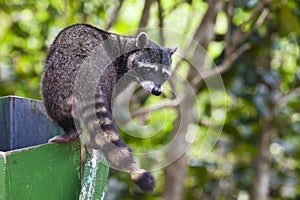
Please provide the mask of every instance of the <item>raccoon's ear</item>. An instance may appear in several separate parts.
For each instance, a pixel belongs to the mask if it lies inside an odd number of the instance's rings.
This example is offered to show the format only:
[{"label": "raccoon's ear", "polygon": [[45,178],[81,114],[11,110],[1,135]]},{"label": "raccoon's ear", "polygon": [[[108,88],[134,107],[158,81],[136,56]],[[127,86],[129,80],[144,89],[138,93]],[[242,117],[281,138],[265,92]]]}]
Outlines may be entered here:
[{"label": "raccoon's ear", "polygon": [[172,56],[178,48],[177,45],[176,47],[168,48],[167,49],[168,53],[169,52]]},{"label": "raccoon's ear", "polygon": [[141,32],[141,34],[140,32],[136,39],[136,47],[137,47],[141,49],[142,49],[147,47],[149,43],[149,40],[147,34],[145,32]]}]

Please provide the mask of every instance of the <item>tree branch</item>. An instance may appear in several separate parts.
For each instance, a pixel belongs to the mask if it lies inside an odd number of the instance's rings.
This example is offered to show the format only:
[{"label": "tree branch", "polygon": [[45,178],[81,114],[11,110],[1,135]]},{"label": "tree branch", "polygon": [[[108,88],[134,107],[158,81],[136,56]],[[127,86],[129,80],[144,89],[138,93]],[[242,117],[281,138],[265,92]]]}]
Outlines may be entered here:
[{"label": "tree branch", "polygon": [[258,28],[262,26],[262,25],[265,21],[269,14],[269,10],[270,9],[267,8],[263,9],[263,10],[258,19],[255,23],[252,29],[251,28],[251,32],[250,30],[246,36],[247,36],[247,37],[252,34],[256,31],[257,31]]},{"label": "tree branch", "polygon": [[149,107],[140,109],[133,113],[131,116],[133,118],[138,116],[147,114],[154,111],[160,110],[165,108],[169,108],[178,106],[180,104],[180,100],[175,99],[173,100],[168,100],[161,102],[158,104],[153,105]]},{"label": "tree branch", "polygon": [[[220,11],[222,6],[223,6],[223,1],[217,0],[212,0],[208,2],[210,3],[209,4],[208,8],[203,17],[193,36],[192,40],[189,44],[184,47],[183,54],[180,59],[176,64],[174,68],[175,71],[179,66],[186,58],[188,54],[198,46],[208,46],[205,44],[207,44],[212,40],[213,34],[211,36],[211,31],[210,31],[214,26],[214,22],[218,11]],[[209,34],[206,32],[210,32]]]},{"label": "tree branch", "polygon": [[148,20],[149,22],[150,9],[151,5],[153,2],[153,0],[145,0],[145,2],[142,15],[140,21],[139,25],[139,29],[147,26]]},{"label": "tree branch", "polygon": [[227,47],[225,50],[225,57],[229,57],[230,52],[232,52],[231,45],[230,46],[231,42],[231,26],[233,15],[233,0],[230,0],[225,6],[225,10],[227,17],[227,31],[225,35],[225,44]]},{"label": "tree branch", "polygon": [[[237,49],[237,46],[244,40],[252,35],[258,28],[262,26],[266,19],[269,14],[269,9],[265,8],[260,14],[258,18],[253,26],[250,31],[243,35],[238,36],[235,34],[238,39],[235,38],[233,43],[229,43],[230,38],[226,38],[227,42],[227,45],[230,44],[227,48],[225,54],[226,56],[222,64],[221,64],[210,71],[205,73],[205,72],[195,77],[191,82],[193,86],[195,86],[201,82],[201,81],[209,79],[219,74],[221,74],[229,70],[234,61],[243,53],[252,47],[248,43],[244,44]],[[256,12],[260,11],[261,5],[260,3],[257,7]],[[250,18],[254,18],[254,14],[253,16],[252,14]]]},{"label": "tree branch", "polygon": [[118,16],[124,1],[125,0],[119,0],[119,4],[118,5],[114,10],[112,14],[109,18],[109,21],[108,21],[106,26],[106,30],[109,30],[116,21],[116,20]]},{"label": "tree branch", "polygon": [[164,25],[163,10],[161,3],[161,0],[157,0],[158,7],[158,11],[159,25],[159,41],[160,45],[164,46],[164,40],[163,31]]},{"label": "tree branch", "polygon": [[238,49],[234,52],[230,54],[228,58],[225,58],[223,63],[220,65],[212,69],[211,71],[205,72],[194,78],[191,82],[191,83],[193,86],[198,85],[201,81],[209,79],[215,76],[223,73],[230,69],[230,68],[235,60],[243,53],[252,47],[251,46],[249,43],[247,43],[243,45]]},{"label": "tree branch", "polygon": [[68,7],[67,0],[65,0],[63,1],[64,5],[64,9],[63,14],[64,18],[65,28],[68,24]]},{"label": "tree branch", "polygon": [[277,106],[280,107],[285,106],[291,97],[295,96],[299,96],[300,94],[300,87],[296,88],[292,90],[287,94],[284,95],[284,94],[281,95],[276,102]]},{"label": "tree branch", "polygon": [[[265,20],[267,16],[266,14],[268,14],[265,12],[269,10],[264,7],[269,3],[273,1],[271,0],[265,0],[258,4],[257,4],[253,11],[248,19],[241,24],[234,33],[232,37],[233,38],[232,42],[232,46],[237,46],[239,43],[247,38],[260,27]],[[251,29],[248,33],[243,35],[243,30],[245,26],[256,18],[259,13],[258,21],[257,19]]]}]

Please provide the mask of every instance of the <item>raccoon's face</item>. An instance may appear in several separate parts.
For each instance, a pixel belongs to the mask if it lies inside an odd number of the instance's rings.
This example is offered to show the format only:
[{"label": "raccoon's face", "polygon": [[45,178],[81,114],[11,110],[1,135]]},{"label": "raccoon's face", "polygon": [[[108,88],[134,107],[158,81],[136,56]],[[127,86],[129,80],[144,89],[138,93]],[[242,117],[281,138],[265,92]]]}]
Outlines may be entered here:
[{"label": "raccoon's face", "polygon": [[172,49],[168,48],[158,48],[146,48],[138,51],[129,56],[128,63],[128,67],[132,69],[130,74],[135,77],[137,82],[139,82],[144,89],[150,93],[154,95],[159,96],[162,92],[162,85],[169,77],[171,73],[171,65],[172,61],[171,56],[175,52],[176,48]]}]

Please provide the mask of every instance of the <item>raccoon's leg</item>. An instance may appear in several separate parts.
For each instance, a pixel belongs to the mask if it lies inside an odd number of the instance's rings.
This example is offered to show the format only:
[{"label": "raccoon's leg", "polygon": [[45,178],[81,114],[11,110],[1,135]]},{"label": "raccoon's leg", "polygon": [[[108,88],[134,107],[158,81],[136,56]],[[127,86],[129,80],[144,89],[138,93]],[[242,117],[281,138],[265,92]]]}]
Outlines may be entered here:
[{"label": "raccoon's leg", "polygon": [[67,133],[65,130],[65,134],[56,136],[48,140],[48,143],[56,143],[60,144],[64,143],[68,143],[78,140],[79,136],[76,130],[69,130]]},{"label": "raccoon's leg", "polygon": [[75,124],[73,119],[71,118],[65,118],[61,120],[57,122],[56,122],[59,126],[63,128],[64,132],[64,134],[56,136],[48,140],[49,143],[58,143],[60,144],[65,143],[69,143],[75,141],[79,138],[79,135],[75,127]]},{"label": "raccoon's leg", "polygon": [[[75,141],[79,138],[79,135],[77,131],[72,113],[72,109],[73,107],[74,101],[77,103],[75,98],[71,94],[69,97],[65,98],[65,100],[61,102],[61,104],[60,105],[54,104],[52,108],[51,117],[53,119],[54,123],[60,127],[65,131],[62,135],[56,136],[52,138],[47,142],[52,143],[69,143]],[[52,112],[55,111],[57,112]]]},{"label": "raccoon's leg", "polygon": [[102,101],[98,101],[95,106],[94,109],[96,108],[96,119],[86,120],[85,118],[88,128],[88,132],[90,133],[89,140],[85,145],[89,148],[99,149],[104,155],[106,159],[109,163],[110,167],[114,168],[118,170],[125,171],[129,173],[132,180],[145,192],[153,192],[155,185],[155,181],[152,175],[144,169],[140,169],[137,163],[134,161],[132,152],[130,148],[126,146],[126,145],[121,138],[114,123],[111,115],[107,108]]}]

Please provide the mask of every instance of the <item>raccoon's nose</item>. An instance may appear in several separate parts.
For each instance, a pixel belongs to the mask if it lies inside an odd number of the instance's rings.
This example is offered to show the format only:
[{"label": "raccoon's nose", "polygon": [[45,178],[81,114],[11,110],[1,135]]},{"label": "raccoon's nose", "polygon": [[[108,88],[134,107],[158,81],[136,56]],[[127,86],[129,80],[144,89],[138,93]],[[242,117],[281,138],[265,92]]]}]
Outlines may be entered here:
[{"label": "raccoon's nose", "polygon": [[158,96],[162,93],[162,89],[160,85],[155,85],[151,92],[153,95]]}]

